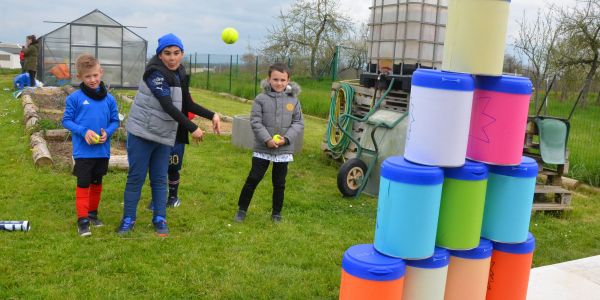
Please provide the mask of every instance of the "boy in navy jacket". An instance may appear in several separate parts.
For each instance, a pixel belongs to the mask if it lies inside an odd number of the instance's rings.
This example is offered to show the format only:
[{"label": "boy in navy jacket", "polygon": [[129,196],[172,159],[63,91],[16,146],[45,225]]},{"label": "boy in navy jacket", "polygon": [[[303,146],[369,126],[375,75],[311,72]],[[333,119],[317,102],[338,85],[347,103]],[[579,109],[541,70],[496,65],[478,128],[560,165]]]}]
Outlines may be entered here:
[{"label": "boy in navy jacket", "polygon": [[98,208],[101,197],[102,187],[102,177],[107,173],[110,154],[110,138],[119,126],[117,105],[113,96],[108,93],[104,84],[101,80],[103,71],[98,61],[94,56],[87,54],[82,54],[76,60],[77,78],[81,80],[80,89],[67,97],[65,110],[62,123],[65,128],[71,131],[72,135],[73,155],[75,162],[73,173],[77,178],[76,198],[77,224],[79,236],[91,236],[90,224],[97,227],[104,225],[98,217]]}]

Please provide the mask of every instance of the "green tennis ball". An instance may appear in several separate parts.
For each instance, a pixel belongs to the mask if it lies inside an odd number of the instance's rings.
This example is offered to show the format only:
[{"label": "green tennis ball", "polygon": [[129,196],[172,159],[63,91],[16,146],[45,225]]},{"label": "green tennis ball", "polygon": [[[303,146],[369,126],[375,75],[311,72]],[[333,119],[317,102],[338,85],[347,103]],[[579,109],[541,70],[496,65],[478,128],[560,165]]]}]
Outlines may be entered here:
[{"label": "green tennis ball", "polygon": [[232,44],[236,42],[238,38],[238,33],[234,28],[228,27],[223,30],[221,36],[222,40],[227,44]]},{"label": "green tennis ball", "polygon": [[273,140],[277,143],[278,143],[282,140],[282,136],[281,136],[278,134],[277,134],[273,136]]}]

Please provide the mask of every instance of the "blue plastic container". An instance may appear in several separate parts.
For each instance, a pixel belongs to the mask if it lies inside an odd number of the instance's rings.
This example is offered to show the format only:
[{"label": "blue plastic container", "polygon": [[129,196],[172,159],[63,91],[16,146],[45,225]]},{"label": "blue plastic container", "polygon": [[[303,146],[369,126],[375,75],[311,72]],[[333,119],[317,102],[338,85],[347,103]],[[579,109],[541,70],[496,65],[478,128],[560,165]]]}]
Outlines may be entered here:
[{"label": "blue plastic container", "polygon": [[406,266],[402,259],[394,258],[383,255],[377,252],[372,244],[361,244],[350,247],[344,254],[342,261],[342,272],[340,288],[340,299],[367,299],[371,298],[380,299],[401,299],[403,291],[405,270]]},{"label": "blue plastic container", "polygon": [[441,168],[414,164],[407,161],[401,156],[393,156],[385,160],[382,164],[374,245],[377,250],[385,255],[407,259],[423,259],[432,256],[434,251],[444,172]]},{"label": "blue plastic container", "polygon": [[482,236],[495,242],[508,243],[521,243],[527,240],[532,207],[538,170],[538,166],[535,160],[524,156],[518,166],[498,166],[488,165],[488,183],[486,193],[486,200],[482,228]]}]

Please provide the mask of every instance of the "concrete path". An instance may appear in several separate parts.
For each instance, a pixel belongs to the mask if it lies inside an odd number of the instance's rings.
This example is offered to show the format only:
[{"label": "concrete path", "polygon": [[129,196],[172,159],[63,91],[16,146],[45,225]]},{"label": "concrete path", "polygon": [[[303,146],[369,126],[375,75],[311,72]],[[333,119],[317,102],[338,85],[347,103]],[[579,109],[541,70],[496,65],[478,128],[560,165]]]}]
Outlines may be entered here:
[{"label": "concrete path", "polygon": [[535,268],[531,270],[528,291],[528,300],[550,300],[554,299],[559,300],[600,300],[600,255],[567,262]]}]

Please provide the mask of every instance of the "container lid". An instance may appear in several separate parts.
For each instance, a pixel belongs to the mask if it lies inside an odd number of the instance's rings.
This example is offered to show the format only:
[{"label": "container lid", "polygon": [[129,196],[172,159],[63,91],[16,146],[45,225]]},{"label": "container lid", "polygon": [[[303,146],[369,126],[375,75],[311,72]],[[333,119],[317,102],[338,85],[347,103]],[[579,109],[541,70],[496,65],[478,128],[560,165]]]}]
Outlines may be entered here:
[{"label": "container lid", "polygon": [[406,265],[412,267],[420,268],[431,269],[441,268],[448,265],[450,256],[449,251],[443,248],[436,247],[434,253],[432,257],[426,259],[416,260],[405,260]]},{"label": "container lid", "polygon": [[372,244],[360,244],[351,247],[344,253],[342,263],[342,268],[349,274],[359,278],[376,281],[388,281],[400,278],[405,274],[405,263],[402,259],[386,256],[376,251]]},{"label": "container lid", "polygon": [[523,94],[528,95],[532,93],[532,83],[528,78],[524,77],[516,76],[504,75],[502,76],[475,76],[475,85],[476,89],[491,91],[514,94]]},{"label": "container lid", "polygon": [[521,162],[518,166],[504,166],[488,165],[488,172],[507,176],[516,177],[536,177],[538,172],[538,164],[534,159],[529,157],[523,156]]},{"label": "container lid", "polygon": [[508,253],[517,254],[525,254],[532,253],[535,248],[535,239],[532,233],[528,233],[528,236],[526,241],[522,243],[512,243],[514,244],[506,243],[494,242],[493,245],[494,250],[496,250]]},{"label": "container lid", "polygon": [[446,90],[467,91],[474,91],[474,80],[470,74],[456,73],[430,69],[417,69],[412,76],[412,85],[430,88]]},{"label": "container lid", "polygon": [[480,242],[477,248],[466,250],[451,250],[449,255],[462,258],[471,259],[482,259],[490,257],[492,254],[493,247],[492,246],[492,242],[484,238],[480,238]]},{"label": "container lid", "polygon": [[382,162],[381,171],[381,176],[393,181],[412,184],[425,185],[433,185],[442,184],[444,175],[441,168],[433,166],[426,166],[412,163],[406,160],[401,156],[391,156]]},{"label": "container lid", "polygon": [[482,163],[466,160],[465,164],[461,167],[451,168],[444,168],[444,177],[462,180],[478,181],[487,179],[488,173],[486,165]]}]

